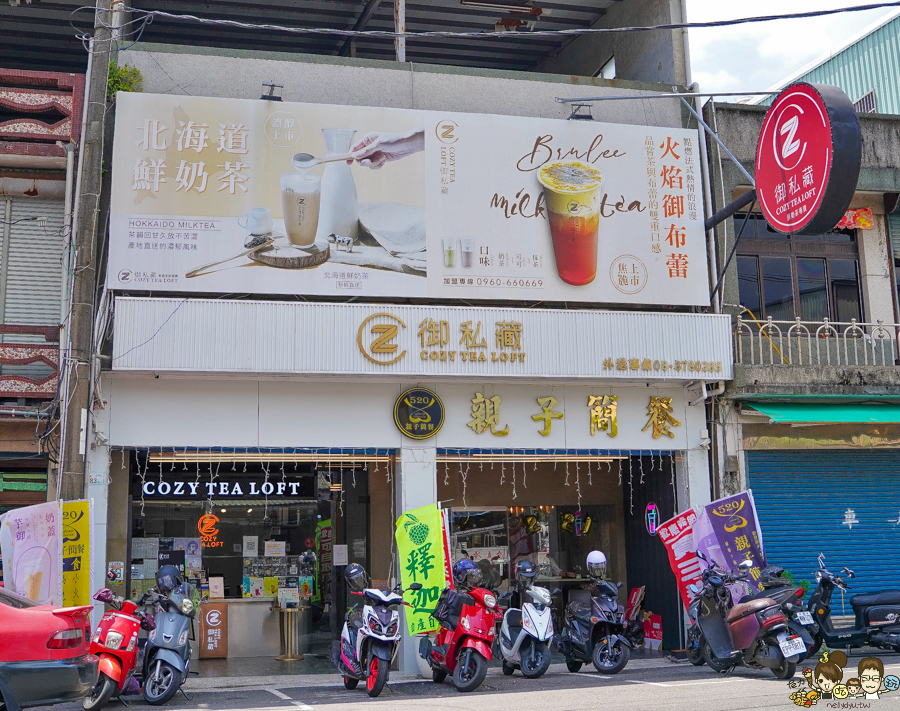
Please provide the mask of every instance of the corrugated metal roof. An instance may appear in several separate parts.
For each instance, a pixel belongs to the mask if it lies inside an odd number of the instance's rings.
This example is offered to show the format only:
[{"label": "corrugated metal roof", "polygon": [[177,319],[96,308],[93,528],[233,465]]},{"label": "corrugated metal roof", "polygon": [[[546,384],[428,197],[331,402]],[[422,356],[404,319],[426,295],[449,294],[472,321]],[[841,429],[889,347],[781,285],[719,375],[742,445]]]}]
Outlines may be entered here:
[{"label": "corrugated metal roof", "polygon": [[[781,86],[800,81],[835,85],[840,87],[854,103],[874,89],[876,113],[900,114],[900,24],[900,15],[897,15],[826,60],[820,62],[809,70],[786,80]],[[769,105],[773,99],[769,98],[760,103]]]},{"label": "corrugated metal roof", "polygon": [[[394,31],[394,3],[384,0],[132,0],[125,4],[138,9],[292,27],[311,27]],[[19,69],[84,72],[87,55],[69,22],[72,11],[89,4],[81,0],[42,0],[16,6],[0,1],[0,66]],[[501,19],[535,20],[535,29],[570,29],[590,27],[606,13],[608,8],[624,0],[597,0],[537,1],[532,5],[542,11],[534,17],[494,8],[464,5],[458,0],[432,0],[406,3],[406,27],[409,32],[442,30],[459,31],[492,31]],[[143,30],[141,42],[343,56],[351,54],[351,43],[343,37],[299,34],[199,24],[158,17]],[[407,61],[513,70],[531,70],[570,42],[573,37],[525,38],[521,30],[499,39],[474,39],[434,38],[426,40],[407,39]],[[385,38],[366,38],[355,41],[356,58],[394,60],[393,41]],[[79,12],[75,21],[80,30],[89,31],[93,19],[91,11]],[[524,8],[526,0],[496,0],[497,4]]]}]

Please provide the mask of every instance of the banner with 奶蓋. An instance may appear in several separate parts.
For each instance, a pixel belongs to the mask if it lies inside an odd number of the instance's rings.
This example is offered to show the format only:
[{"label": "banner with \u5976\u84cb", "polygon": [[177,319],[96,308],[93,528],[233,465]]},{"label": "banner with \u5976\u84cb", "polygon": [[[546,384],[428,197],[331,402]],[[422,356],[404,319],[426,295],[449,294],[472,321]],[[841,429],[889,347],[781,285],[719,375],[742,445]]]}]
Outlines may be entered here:
[{"label": "banner with \u5976\u84cb", "polygon": [[0,516],[0,554],[3,558],[4,584],[7,589],[40,604],[70,606],[91,605],[92,584],[91,555],[91,500],[72,501],[54,501],[15,509]]},{"label": "banner with \u5976\u84cb", "polygon": [[[436,631],[440,625],[431,615],[446,584],[449,567],[445,559],[445,547],[444,518],[440,510],[433,504],[403,513],[396,523],[395,537],[397,542],[402,586],[405,590],[404,599],[411,607],[404,607],[410,635]],[[408,590],[414,582],[423,586],[418,590]]]},{"label": "banner with \u5976\u84cb", "polygon": [[[108,285],[116,290],[487,299],[669,305],[709,305],[709,292],[698,134],[691,129],[478,114],[130,93],[118,96],[113,156]],[[317,159],[350,154],[356,160],[318,163]]]},{"label": "banner with \u5976\u84cb", "polygon": [[702,507],[694,508],[676,516],[660,525],[657,533],[667,549],[671,568],[676,577],[682,601],[687,606],[692,596],[689,587],[692,583],[700,584],[701,575],[707,564],[696,555],[700,551],[710,563],[726,571],[737,570],[741,562],[749,559],[753,564],[748,572],[749,580],[730,587],[736,600],[748,592],[762,589],[758,581],[762,570],[766,565],[762,535],[757,516],[752,492],[748,491],[721,499]]}]

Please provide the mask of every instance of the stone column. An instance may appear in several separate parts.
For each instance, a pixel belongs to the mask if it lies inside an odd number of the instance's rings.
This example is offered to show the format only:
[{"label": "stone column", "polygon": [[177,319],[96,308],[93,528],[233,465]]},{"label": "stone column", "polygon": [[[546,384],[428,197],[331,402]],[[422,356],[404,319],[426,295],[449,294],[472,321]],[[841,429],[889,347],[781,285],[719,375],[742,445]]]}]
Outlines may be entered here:
[{"label": "stone column", "polygon": [[[436,455],[436,447],[404,447],[400,449],[399,464],[399,485],[396,489],[398,501],[396,514],[398,519],[403,512],[431,504],[437,504]],[[402,636],[399,658],[400,672],[406,674],[423,674],[427,669],[427,664],[418,656],[418,638],[410,638],[405,617],[405,607],[401,620]],[[398,569],[398,581],[400,577]]]}]

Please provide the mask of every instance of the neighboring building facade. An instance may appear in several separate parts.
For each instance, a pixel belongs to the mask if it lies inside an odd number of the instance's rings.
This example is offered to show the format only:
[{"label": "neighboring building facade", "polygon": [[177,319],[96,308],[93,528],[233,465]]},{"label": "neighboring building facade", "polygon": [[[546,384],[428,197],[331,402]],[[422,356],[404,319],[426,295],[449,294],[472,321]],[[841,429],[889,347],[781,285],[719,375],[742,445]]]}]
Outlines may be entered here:
[{"label": "neighboring building facade", "polygon": [[17,507],[56,498],[55,486],[58,446],[59,409],[57,400],[61,341],[65,343],[64,307],[67,284],[64,256],[69,241],[67,212],[72,198],[75,147],[80,137],[84,77],[77,74],[0,69],[0,107],[5,115],[0,123],[0,339],[0,457],[0,514]]},{"label": "neighboring building facade", "polygon": [[[896,299],[888,218],[900,191],[900,117],[862,114],[861,120],[863,144],[862,169],[851,209],[841,227],[820,236],[788,236],[772,231],[758,212],[739,214],[718,229],[718,257],[721,265],[734,247],[736,235],[744,230],[724,279],[723,311],[735,317],[735,376],[715,415],[722,434],[716,455],[721,469],[713,496],[751,488],[757,502],[768,560],[808,580],[817,566],[817,554],[824,553],[829,567],[849,566],[856,571],[855,591],[879,590],[892,586],[894,568],[889,562],[900,552],[898,479],[900,475],[900,446]],[[766,107],[709,104],[706,113],[721,138],[751,174]],[[751,188],[733,163],[713,153],[716,201],[728,202]]]}]

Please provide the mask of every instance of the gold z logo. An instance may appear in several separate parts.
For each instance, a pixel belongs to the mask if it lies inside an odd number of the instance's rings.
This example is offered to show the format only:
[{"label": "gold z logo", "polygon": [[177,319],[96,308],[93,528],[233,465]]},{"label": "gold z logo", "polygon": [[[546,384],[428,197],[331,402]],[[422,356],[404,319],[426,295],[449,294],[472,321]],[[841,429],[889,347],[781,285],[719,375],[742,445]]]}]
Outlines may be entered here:
[{"label": "gold z logo", "polygon": [[378,333],[384,334],[375,339],[371,346],[372,353],[393,353],[397,351],[398,345],[394,343],[388,343],[399,334],[397,325],[389,325],[383,324],[374,326],[370,329],[373,334]]},{"label": "gold z logo", "polygon": [[459,127],[457,123],[451,120],[445,120],[437,123],[435,130],[436,136],[441,143],[446,144],[453,144],[459,139],[455,132]]},{"label": "gold z logo", "polygon": [[[359,327],[357,337],[358,347],[363,356],[371,362],[381,365],[390,365],[400,360],[406,353],[405,349],[393,358],[389,357],[400,349],[394,339],[398,338],[400,328],[406,328],[406,324],[400,319],[388,313],[379,313],[366,318]],[[366,328],[369,322],[376,319],[382,322],[371,325],[367,333]],[[393,321],[393,323],[387,323],[383,321]]]}]

